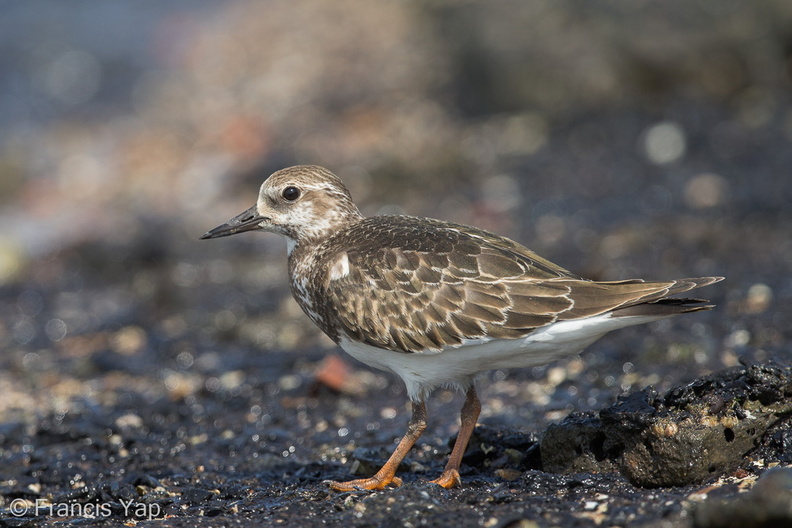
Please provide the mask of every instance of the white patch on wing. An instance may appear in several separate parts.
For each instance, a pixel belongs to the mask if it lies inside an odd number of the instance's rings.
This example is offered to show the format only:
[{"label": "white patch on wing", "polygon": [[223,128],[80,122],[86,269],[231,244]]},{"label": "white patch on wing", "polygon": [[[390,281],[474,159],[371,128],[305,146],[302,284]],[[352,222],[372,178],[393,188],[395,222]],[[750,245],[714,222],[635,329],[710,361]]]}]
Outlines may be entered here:
[{"label": "white patch on wing", "polygon": [[348,275],[350,270],[349,265],[349,261],[348,256],[346,252],[342,252],[341,254],[337,255],[329,270],[329,276],[330,280],[337,280],[342,278]]},{"label": "white patch on wing", "polygon": [[408,353],[386,350],[352,340],[346,336],[341,337],[340,346],[354,358],[372,367],[393,372],[404,380],[411,400],[423,400],[434,389],[441,386],[464,388],[469,386],[476,374],[496,369],[520,368],[542,365],[564,356],[576,354],[610,331],[629,326],[651,322],[663,318],[653,316],[613,317],[608,313],[592,317],[550,324],[521,339],[491,339],[471,340],[455,347],[447,347],[440,352],[428,353]]}]

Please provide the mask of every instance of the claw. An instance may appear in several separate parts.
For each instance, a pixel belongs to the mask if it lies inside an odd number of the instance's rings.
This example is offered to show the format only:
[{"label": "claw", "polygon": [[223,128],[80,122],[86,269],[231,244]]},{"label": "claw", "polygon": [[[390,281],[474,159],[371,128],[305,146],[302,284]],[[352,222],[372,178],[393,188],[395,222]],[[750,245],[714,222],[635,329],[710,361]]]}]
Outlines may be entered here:
[{"label": "claw", "polygon": [[457,486],[461,486],[461,479],[459,473],[455,468],[450,470],[446,470],[442,473],[440,477],[429,482],[442,486],[444,488],[449,489]]},{"label": "claw", "polygon": [[376,476],[365,479],[358,479],[345,482],[326,481],[331,488],[337,491],[349,491],[378,490],[383,489],[390,485],[397,487],[402,486],[402,479],[393,475],[381,477]]}]

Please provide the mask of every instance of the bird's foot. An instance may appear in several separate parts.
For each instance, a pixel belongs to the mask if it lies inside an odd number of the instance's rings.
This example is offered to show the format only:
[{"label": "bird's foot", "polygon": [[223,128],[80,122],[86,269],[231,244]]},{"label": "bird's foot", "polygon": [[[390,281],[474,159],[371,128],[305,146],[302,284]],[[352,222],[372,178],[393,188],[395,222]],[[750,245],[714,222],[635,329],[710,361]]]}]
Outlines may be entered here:
[{"label": "bird's foot", "polygon": [[444,488],[449,489],[453,487],[461,485],[461,479],[459,473],[456,469],[446,469],[439,478],[432,480],[431,483],[438,484]]},{"label": "bird's foot", "polygon": [[334,490],[341,491],[379,490],[383,489],[390,485],[397,487],[402,486],[402,479],[393,475],[377,475],[366,479],[358,479],[345,482],[325,481]]}]

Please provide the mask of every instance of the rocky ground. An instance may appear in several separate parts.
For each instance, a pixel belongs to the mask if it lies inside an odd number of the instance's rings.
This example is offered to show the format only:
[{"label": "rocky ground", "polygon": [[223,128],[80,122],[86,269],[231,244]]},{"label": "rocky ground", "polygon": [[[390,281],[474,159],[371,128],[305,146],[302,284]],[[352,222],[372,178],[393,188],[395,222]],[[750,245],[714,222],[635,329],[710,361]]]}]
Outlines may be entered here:
[{"label": "rocky ground", "polygon": [[[497,2],[485,10],[476,3],[256,2],[128,8],[120,1],[74,13],[51,1],[48,11],[15,6],[0,21],[5,76],[0,82],[0,334],[0,526],[268,526],[281,524],[371,526],[769,526],[792,519],[792,268],[792,139],[788,31],[792,14],[786,2],[622,4],[595,7],[587,2]],[[581,355],[531,370],[487,373],[478,383],[484,409],[462,468],[463,487],[447,491],[426,483],[441,472],[456,430],[461,395],[439,390],[429,403],[430,427],[400,469],[403,487],[374,492],[332,493],[323,481],[371,473],[388,455],[410,418],[402,383],[351,361],[312,327],[287,294],[284,243],[271,235],[198,242],[198,236],[251,205],[260,182],[275,168],[305,162],[324,164],[343,177],[366,214],[402,212],[473,224],[510,236],[576,273],[598,279],[724,275],[727,280],[699,291],[716,309],[608,335]]]}]

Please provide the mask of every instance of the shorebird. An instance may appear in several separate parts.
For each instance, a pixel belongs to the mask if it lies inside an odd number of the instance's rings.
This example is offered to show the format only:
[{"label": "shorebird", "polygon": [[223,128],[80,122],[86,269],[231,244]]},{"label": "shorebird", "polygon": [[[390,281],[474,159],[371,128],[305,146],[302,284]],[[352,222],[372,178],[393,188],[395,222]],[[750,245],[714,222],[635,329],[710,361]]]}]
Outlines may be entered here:
[{"label": "shorebird", "polygon": [[662,281],[626,280],[602,282],[582,278],[509,239],[477,228],[433,219],[404,216],[363,217],[341,179],[323,167],[306,165],[280,169],[262,183],[256,205],[203,235],[201,239],[217,238],[255,230],[276,233],[286,238],[291,292],[302,309],[332,340],[353,357],[370,366],[395,373],[404,381],[412,404],[412,415],[405,435],[383,467],[371,478],[329,483],[335,490],[378,489],[403,482],[395,475],[398,465],[425,429],[427,422],[426,399],[437,387],[451,387],[465,392],[459,432],[443,473],[433,482],[447,488],[460,484],[459,466],[481,409],[473,381],[476,374],[490,370],[534,366],[577,353],[611,330],[712,308],[702,299],[668,297],[723,280],[719,276]]}]

